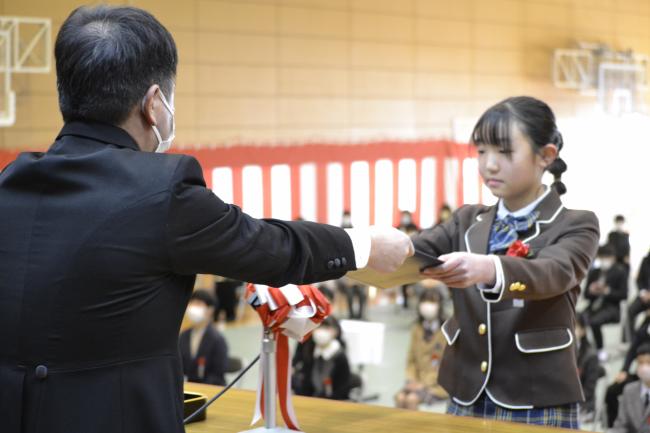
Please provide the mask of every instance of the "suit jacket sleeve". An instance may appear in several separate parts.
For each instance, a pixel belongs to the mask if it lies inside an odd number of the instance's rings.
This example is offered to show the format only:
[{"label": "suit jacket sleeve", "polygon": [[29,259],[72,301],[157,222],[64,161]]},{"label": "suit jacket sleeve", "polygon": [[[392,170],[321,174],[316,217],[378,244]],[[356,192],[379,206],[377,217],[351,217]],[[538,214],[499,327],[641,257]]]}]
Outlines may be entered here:
[{"label": "suit jacket sleeve", "polygon": [[215,274],[239,280],[280,287],[289,283],[304,284],[322,280],[336,279],[355,268],[354,250],[349,236],[342,228],[307,222],[288,222],[270,219],[266,220],[252,218],[241,211],[239,207],[224,203],[210,190],[206,188],[200,165],[194,158],[183,155],[171,181],[167,226],[168,253],[173,271],[178,274],[187,275],[200,273]]},{"label": "suit jacket sleeve", "polygon": [[[534,300],[547,299],[569,291],[579,286],[596,254],[599,240],[599,229],[597,217],[592,212],[584,211],[575,211],[571,221],[566,222],[567,230],[556,242],[543,248],[538,252],[536,257],[530,258],[499,256],[502,264],[504,281],[503,290],[498,299],[519,298]],[[526,290],[520,291],[512,291],[508,289],[513,282],[520,282],[526,285]]]}]

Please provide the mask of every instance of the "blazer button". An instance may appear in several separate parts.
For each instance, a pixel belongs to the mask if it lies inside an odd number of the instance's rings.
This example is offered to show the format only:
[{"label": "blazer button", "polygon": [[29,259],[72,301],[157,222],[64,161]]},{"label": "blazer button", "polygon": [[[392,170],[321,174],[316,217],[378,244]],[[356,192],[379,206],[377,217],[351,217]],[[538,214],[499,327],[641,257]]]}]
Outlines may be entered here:
[{"label": "blazer button", "polygon": [[486,373],[488,368],[488,363],[485,361],[483,361],[480,366],[481,370],[481,372]]},{"label": "blazer button", "polygon": [[481,323],[478,328],[478,333],[481,335],[485,335],[487,330],[487,328],[485,324]]},{"label": "blazer button", "polygon": [[35,369],[35,376],[39,379],[43,380],[47,378],[48,372],[48,370],[46,366],[42,365],[38,365]]},{"label": "blazer button", "polygon": [[333,260],[329,260],[327,263],[327,267],[328,269],[332,269],[334,266],[334,262]]},{"label": "blazer button", "polygon": [[341,260],[342,265],[345,266],[347,265],[347,261],[345,257],[342,257]]},{"label": "blazer button", "polygon": [[339,266],[340,268],[342,263],[341,260],[338,258],[337,258],[333,261],[335,262],[335,266],[338,268]]}]

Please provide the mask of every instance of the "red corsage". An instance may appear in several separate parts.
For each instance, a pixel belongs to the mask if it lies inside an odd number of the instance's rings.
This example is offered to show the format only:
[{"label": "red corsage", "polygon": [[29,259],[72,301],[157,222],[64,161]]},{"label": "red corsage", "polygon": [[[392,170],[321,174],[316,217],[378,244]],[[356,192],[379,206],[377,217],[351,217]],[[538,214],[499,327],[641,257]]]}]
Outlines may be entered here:
[{"label": "red corsage", "polygon": [[520,240],[515,240],[509,247],[506,253],[506,256],[517,257],[522,257],[524,258],[530,256],[530,249],[529,245],[525,244]]}]

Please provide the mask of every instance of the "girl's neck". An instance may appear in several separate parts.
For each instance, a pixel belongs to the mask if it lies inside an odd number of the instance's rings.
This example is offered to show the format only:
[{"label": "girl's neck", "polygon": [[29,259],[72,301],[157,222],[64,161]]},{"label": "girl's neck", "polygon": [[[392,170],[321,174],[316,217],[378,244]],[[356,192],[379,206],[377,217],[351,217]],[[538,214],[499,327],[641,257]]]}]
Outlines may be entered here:
[{"label": "girl's neck", "polygon": [[504,204],[509,211],[514,212],[525,207],[531,203],[544,194],[545,188],[543,184],[540,184],[539,186],[523,193],[515,197],[503,198]]}]

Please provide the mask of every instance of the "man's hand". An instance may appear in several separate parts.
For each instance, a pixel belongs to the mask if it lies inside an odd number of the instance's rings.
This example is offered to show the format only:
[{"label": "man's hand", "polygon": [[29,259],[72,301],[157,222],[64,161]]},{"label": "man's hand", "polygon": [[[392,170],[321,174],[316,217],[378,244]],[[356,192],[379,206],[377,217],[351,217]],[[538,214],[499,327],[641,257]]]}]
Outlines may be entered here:
[{"label": "man's hand", "polygon": [[494,260],[490,257],[486,255],[461,252],[451,253],[437,257],[444,262],[442,265],[424,270],[422,274],[426,276],[440,281],[450,287],[457,288],[467,288],[480,283],[490,286],[494,286],[496,279],[496,272]]},{"label": "man's hand", "polygon": [[404,262],[406,258],[414,254],[414,247],[410,238],[404,233],[392,227],[388,227],[370,226],[369,231],[371,238],[371,248],[367,266],[381,272],[391,273],[397,270]]}]

